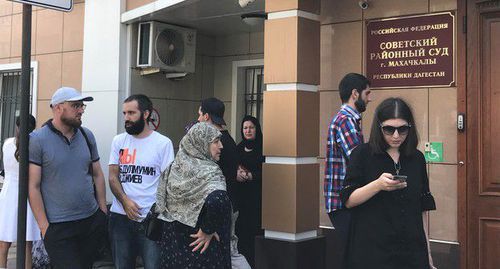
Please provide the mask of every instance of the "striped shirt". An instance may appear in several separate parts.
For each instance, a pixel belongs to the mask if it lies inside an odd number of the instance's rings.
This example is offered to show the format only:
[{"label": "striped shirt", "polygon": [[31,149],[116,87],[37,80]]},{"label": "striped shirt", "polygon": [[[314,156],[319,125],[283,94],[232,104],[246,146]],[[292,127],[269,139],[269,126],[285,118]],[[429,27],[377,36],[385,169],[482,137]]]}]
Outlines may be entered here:
[{"label": "striped shirt", "polygon": [[355,147],[363,143],[363,137],[360,126],[361,114],[353,108],[346,104],[344,104],[336,115],[331,121],[329,126],[327,142],[326,159],[325,169],[324,188],[325,205],[327,213],[342,208],[342,203],[340,199],[340,193],[346,173],[348,158]]}]

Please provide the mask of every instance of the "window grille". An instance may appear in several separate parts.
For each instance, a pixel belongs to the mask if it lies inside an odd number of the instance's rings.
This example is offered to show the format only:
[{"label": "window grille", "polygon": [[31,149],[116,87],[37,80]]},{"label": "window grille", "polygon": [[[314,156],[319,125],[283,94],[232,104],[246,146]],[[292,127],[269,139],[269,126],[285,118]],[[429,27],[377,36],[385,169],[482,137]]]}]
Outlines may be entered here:
[{"label": "window grille", "polygon": [[[15,121],[20,112],[21,100],[21,72],[18,70],[14,71],[0,71],[0,141],[2,146],[6,138],[15,136]],[[31,110],[32,89],[30,86],[30,112]],[[0,170],[3,170],[3,161],[0,164]]]},{"label": "window grille", "polygon": [[255,117],[262,123],[263,97],[264,79],[263,66],[258,67],[248,67],[245,72],[245,115],[251,115]]}]

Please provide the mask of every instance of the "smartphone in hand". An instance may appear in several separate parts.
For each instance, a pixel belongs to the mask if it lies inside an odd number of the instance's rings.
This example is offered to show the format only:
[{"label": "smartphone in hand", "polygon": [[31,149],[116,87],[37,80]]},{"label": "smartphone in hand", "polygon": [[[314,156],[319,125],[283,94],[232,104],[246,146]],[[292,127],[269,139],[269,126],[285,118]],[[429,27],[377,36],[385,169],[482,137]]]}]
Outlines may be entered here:
[{"label": "smartphone in hand", "polygon": [[393,180],[398,180],[400,182],[406,182],[407,180],[407,176],[403,175],[393,175]]}]

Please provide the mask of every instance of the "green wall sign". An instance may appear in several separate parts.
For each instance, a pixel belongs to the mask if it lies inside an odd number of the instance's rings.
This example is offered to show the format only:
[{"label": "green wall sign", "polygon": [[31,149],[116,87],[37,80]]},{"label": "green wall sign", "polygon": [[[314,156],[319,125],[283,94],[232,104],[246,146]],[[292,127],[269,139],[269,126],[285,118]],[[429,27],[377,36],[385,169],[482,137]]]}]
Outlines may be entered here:
[{"label": "green wall sign", "polygon": [[427,162],[443,162],[443,143],[441,142],[431,142],[426,144],[425,157]]}]

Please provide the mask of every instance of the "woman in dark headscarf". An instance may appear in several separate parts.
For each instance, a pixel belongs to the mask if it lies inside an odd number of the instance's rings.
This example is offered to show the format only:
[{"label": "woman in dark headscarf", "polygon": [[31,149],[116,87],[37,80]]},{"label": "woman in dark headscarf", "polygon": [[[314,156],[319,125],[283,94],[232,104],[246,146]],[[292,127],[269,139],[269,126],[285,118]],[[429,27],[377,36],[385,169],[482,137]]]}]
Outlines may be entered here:
[{"label": "woman in dark headscarf", "polygon": [[157,191],[157,211],[160,219],[164,220],[163,233],[160,243],[161,247],[161,267],[166,269],[195,268],[231,269],[230,245],[231,204],[226,192],[225,178],[216,162],[220,157],[222,146],[220,139],[221,133],[212,125],[208,123],[196,123],[182,139],[180,143],[179,151],[170,168],[163,174]]},{"label": "woman in dark headscarf", "polygon": [[240,164],[237,175],[237,183],[236,191],[237,203],[239,207],[239,215],[236,224],[236,234],[238,237],[238,249],[246,258],[252,267],[254,267],[254,246],[255,236],[263,234],[261,226],[262,192],[262,164],[264,161],[262,150],[262,145],[263,141],[261,127],[259,122],[255,117],[247,115],[242,119],[241,128],[242,140],[237,147],[239,156]]}]

